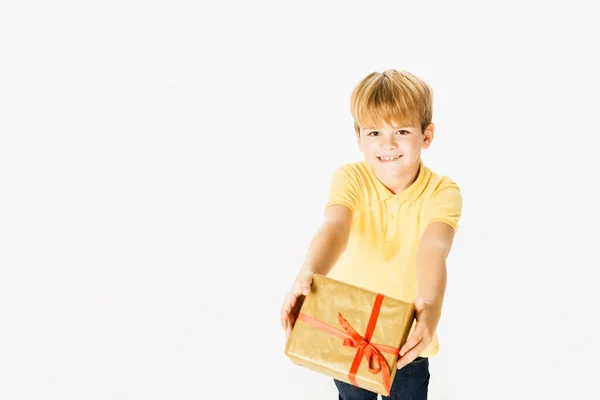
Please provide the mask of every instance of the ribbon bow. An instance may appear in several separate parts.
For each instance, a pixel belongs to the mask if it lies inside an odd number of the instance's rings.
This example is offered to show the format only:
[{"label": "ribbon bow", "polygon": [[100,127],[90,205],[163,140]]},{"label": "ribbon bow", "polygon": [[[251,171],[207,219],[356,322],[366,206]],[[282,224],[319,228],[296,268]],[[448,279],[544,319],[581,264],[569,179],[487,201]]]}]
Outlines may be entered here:
[{"label": "ribbon bow", "polygon": [[[383,356],[380,352],[377,347],[390,347],[382,345],[372,344],[356,332],[356,331],[342,315],[341,313],[338,313],[338,320],[344,329],[351,337],[344,340],[342,345],[357,348],[359,349],[355,357],[355,363],[357,359],[359,364],[363,354],[366,359],[369,371],[371,374],[378,374],[383,368],[383,381],[386,388],[389,392],[390,386],[390,370],[388,365]],[[375,368],[371,367],[374,360],[376,364]]]},{"label": "ribbon bow", "polygon": [[[398,355],[399,348],[391,346],[371,343],[371,340],[383,299],[383,295],[377,294],[368,325],[364,337],[357,333],[356,331],[342,315],[338,312],[338,320],[344,331],[338,329],[300,312],[297,319],[307,323],[319,329],[339,337],[343,339],[343,345],[358,349],[349,372],[349,380],[355,386],[359,387],[358,382],[356,380],[356,374],[363,356],[365,357],[368,363],[368,368],[370,373],[375,374],[382,372],[384,386],[389,395],[391,387],[390,376],[390,369],[381,352]],[[376,367],[372,367],[372,362],[376,362]]]}]

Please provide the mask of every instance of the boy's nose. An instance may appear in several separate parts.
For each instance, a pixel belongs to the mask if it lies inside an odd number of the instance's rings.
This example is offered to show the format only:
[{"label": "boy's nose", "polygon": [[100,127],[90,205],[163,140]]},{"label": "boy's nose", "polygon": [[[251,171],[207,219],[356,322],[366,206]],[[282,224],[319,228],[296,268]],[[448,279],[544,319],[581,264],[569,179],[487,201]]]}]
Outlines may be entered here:
[{"label": "boy's nose", "polygon": [[397,146],[396,142],[392,139],[389,139],[385,141],[384,146],[385,149],[392,150],[397,148]]}]

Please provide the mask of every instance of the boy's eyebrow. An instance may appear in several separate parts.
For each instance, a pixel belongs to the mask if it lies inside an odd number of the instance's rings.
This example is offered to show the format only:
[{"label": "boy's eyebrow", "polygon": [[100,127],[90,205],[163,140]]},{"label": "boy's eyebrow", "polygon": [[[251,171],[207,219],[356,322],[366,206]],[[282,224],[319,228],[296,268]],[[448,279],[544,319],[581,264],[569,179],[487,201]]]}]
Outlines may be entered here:
[{"label": "boy's eyebrow", "polygon": [[[405,127],[415,127],[415,125],[411,123],[405,123],[407,124],[403,124],[400,126],[393,126],[392,129],[397,129]],[[380,129],[382,128],[372,127],[365,127],[364,129],[367,130]]]}]

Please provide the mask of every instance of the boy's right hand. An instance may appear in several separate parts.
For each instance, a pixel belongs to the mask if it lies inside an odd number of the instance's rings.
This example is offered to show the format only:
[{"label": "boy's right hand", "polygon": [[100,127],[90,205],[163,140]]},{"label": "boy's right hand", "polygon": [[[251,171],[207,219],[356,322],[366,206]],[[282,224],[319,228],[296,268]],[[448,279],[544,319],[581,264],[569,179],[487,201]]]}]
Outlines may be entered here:
[{"label": "boy's right hand", "polygon": [[309,294],[312,281],[314,274],[313,272],[301,272],[294,282],[290,290],[285,299],[281,309],[281,324],[286,333],[285,344],[289,339],[290,335],[300,309],[304,300],[305,296]]}]

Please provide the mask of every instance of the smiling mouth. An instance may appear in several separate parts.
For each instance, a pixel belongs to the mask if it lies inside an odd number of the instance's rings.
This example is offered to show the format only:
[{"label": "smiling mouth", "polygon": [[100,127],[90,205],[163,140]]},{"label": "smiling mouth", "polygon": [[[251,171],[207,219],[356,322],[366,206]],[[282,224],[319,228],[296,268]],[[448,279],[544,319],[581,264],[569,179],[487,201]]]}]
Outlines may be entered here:
[{"label": "smiling mouth", "polygon": [[380,157],[378,156],[377,158],[381,161],[393,161],[398,159],[403,156],[399,155],[398,156]]}]

